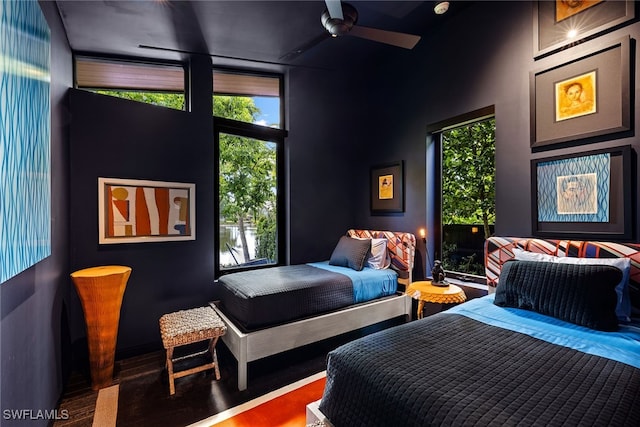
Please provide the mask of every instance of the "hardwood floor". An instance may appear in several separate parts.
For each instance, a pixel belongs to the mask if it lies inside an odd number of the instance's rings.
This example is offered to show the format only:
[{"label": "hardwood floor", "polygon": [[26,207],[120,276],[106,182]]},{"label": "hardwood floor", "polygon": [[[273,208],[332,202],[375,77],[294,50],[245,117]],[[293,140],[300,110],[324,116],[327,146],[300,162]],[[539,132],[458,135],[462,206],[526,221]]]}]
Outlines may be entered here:
[{"label": "hardwood floor", "polygon": [[[403,323],[403,317],[392,320],[250,363],[248,373],[249,385],[247,390],[240,392],[237,388],[237,363],[223,343],[219,342],[217,348],[221,379],[217,381],[212,370],[191,375],[175,380],[176,393],[170,396],[167,374],[164,368],[165,360],[164,350],[117,361],[114,374],[114,384],[119,384],[117,426],[160,426],[167,427],[188,425],[324,370],[326,366],[326,356],[329,351],[344,343],[376,331]],[[66,387],[58,410],[68,410],[69,419],[56,421],[53,427],[79,427],[92,426],[98,391],[91,391],[89,373],[74,371]]]}]

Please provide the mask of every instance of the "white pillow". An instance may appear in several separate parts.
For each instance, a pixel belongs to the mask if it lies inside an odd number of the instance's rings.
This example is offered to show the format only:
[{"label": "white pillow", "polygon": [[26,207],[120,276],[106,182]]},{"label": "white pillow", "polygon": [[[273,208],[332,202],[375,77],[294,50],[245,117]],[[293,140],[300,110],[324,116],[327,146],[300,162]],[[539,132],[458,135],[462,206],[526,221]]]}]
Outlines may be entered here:
[{"label": "white pillow", "polygon": [[615,287],[618,298],[616,309],[616,314],[620,321],[629,322],[631,314],[631,304],[628,286],[630,274],[630,258],[593,258],[559,257],[546,254],[529,252],[515,247],[513,250],[515,260],[521,260],[551,262],[570,264],[591,264],[608,265],[616,267],[621,270],[623,274],[621,282]]},{"label": "white pillow", "polygon": [[369,257],[367,259],[367,264],[370,268],[379,269],[385,269],[390,266],[391,262],[387,249],[387,245],[388,241],[384,238],[375,238],[371,240],[371,248]]}]

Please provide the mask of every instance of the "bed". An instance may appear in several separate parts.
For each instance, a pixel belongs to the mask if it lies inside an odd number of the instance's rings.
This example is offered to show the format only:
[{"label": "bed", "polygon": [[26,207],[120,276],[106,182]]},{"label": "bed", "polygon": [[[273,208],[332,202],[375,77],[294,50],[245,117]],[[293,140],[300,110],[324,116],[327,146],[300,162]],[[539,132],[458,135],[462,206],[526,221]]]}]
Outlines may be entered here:
[{"label": "bed", "polygon": [[322,399],[307,406],[307,422],[330,426],[525,425],[597,425],[640,426],[640,324],[637,320],[640,245],[602,242],[566,241],[492,236],[485,244],[485,261],[488,285],[496,291],[432,316],[385,330],[348,343],[329,353],[327,360],[327,380]]},{"label": "bed", "polygon": [[401,316],[411,317],[411,301],[401,292],[411,281],[415,252],[415,236],[411,233],[376,230],[350,229],[338,242],[329,260],[305,264],[274,267],[228,274],[220,277],[217,282],[220,298],[211,305],[227,325],[227,333],[221,338],[238,362],[238,389],[247,389],[247,366],[250,362],[288,350]]}]

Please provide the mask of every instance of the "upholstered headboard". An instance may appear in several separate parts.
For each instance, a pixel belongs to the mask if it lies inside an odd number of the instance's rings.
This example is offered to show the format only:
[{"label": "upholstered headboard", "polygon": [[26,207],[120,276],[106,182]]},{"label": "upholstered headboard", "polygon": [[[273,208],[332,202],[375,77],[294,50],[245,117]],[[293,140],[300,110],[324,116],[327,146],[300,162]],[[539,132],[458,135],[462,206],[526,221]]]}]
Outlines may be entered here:
[{"label": "upholstered headboard", "polygon": [[415,235],[407,232],[400,232],[373,230],[367,230],[351,229],[346,232],[349,237],[372,238],[383,238],[387,239],[387,246],[391,261],[391,266],[398,274],[398,282],[406,286],[411,283],[414,264],[416,241]]},{"label": "upholstered headboard", "polygon": [[640,317],[640,244],[591,241],[561,240],[540,239],[536,238],[502,237],[489,237],[485,243],[485,268],[487,283],[490,288],[495,288],[498,282],[502,265],[507,261],[514,258],[513,248],[519,248],[531,252],[543,253],[560,257],[564,256],[584,258],[629,258],[631,262],[629,288],[634,317]]}]

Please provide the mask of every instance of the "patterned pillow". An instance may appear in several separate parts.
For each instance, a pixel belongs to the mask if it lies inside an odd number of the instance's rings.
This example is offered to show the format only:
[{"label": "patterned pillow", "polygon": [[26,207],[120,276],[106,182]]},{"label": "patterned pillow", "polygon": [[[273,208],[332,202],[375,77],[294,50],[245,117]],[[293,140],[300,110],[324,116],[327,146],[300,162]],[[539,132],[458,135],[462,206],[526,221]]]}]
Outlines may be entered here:
[{"label": "patterned pillow", "polygon": [[331,256],[329,263],[331,265],[347,267],[354,269],[352,270],[360,271],[363,269],[366,258],[371,246],[371,239],[366,239],[362,240],[342,235]]},{"label": "patterned pillow", "polygon": [[527,261],[514,260],[504,263],[493,303],[499,306],[520,308],[533,311],[593,329],[605,331],[613,331],[618,329],[618,319],[615,312],[617,301],[615,287],[621,281],[622,273],[617,267],[605,265],[583,264],[564,264],[549,262]]}]

